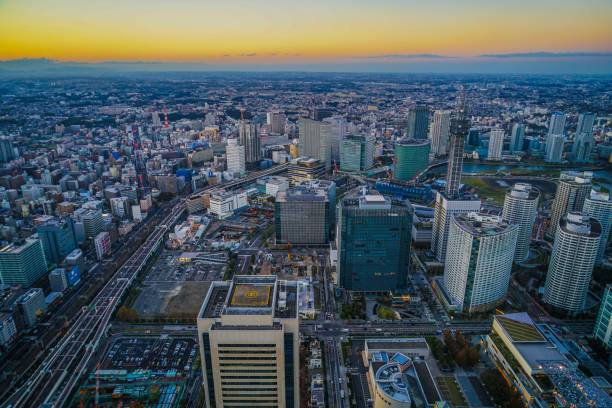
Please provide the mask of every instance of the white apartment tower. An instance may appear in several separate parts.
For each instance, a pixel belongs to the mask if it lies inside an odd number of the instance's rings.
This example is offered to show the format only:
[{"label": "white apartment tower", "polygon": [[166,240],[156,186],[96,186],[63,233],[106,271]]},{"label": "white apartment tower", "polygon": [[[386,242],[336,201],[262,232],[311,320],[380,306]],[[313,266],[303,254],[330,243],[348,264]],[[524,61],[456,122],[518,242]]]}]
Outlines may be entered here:
[{"label": "white apartment tower", "polygon": [[431,147],[431,151],[437,156],[444,156],[448,154],[449,142],[451,112],[447,110],[436,110],[434,113],[430,131]]},{"label": "white apartment tower", "polygon": [[554,308],[572,314],[577,314],[584,310],[587,293],[602,233],[601,224],[594,218],[577,211],[571,211],[559,220],[545,285],[545,290],[543,300]]},{"label": "white apartment tower", "polygon": [[602,235],[598,249],[595,263],[598,264],[601,262],[607,246],[612,227],[612,201],[609,194],[605,193],[601,193],[591,189],[590,195],[585,200],[583,208],[583,213],[598,220],[601,225],[602,231]]},{"label": "white apartment tower", "polygon": [[508,190],[505,196],[502,218],[510,224],[518,224],[519,230],[514,261],[519,262],[526,260],[529,254],[529,246],[537,213],[539,197],[539,191],[526,183],[518,183]]},{"label": "white apartment tower", "polygon": [[508,287],[519,230],[519,225],[506,223],[501,217],[475,213],[453,215],[450,226],[444,276],[444,285],[447,292],[458,306],[461,311],[469,313],[485,311],[496,307],[505,297]]},{"label": "white apartment tower", "polygon": [[559,182],[552,207],[552,213],[548,233],[554,237],[559,220],[569,211],[582,211],[585,200],[587,195],[591,189],[592,172],[581,172],[568,171],[561,172]]},{"label": "white apartment tower", "polygon": [[239,144],[237,139],[228,139],[226,149],[227,169],[230,173],[235,174],[243,175],[246,173],[245,152],[245,146]]},{"label": "white apartment tower", "polygon": [[502,156],[502,152],[504,136],[504,131],[501,129],[493,129],[491,132],[489,141],[488,154],[487,159],[497,161],[501,160]]},{"label": "white apartment tower", "polygon": [[547,156],[552,146],[551,139],[551,135],[564,135],[565,132],[566,114],[561,112],[556,112],[551,116],[548,130],[548,134],[546,142],[546,154]]}]

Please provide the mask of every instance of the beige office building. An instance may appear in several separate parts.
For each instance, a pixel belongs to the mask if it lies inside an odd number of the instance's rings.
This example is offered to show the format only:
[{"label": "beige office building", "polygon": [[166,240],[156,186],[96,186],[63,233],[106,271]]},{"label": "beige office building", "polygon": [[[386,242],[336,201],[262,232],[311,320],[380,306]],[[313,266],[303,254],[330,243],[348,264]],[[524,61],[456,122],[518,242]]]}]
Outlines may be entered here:
[{"label": "beige office building", "polygon": [[205,299],[197,319],[204,387],[206,394],[206,408],[249,407],[277,407],[292,408],[299,407],[299,323],[297,306],[298,290],[297,283],[279,280],[274,276],[235,276],[232,281],[213,282]]}]

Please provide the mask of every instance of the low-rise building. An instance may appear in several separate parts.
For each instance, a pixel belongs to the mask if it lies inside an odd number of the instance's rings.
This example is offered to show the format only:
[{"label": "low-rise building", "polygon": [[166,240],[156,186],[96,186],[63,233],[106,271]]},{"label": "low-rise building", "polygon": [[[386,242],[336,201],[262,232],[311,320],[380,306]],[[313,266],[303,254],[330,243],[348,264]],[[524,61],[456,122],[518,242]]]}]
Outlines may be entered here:
[{"label": "low-rise building", "polygon": [[30,327],[34,326],[39,317],[46,312],[47,308],[43,291],[41,288],[31,288],[15,302],[17,304],[22,316],[24,324]]}]

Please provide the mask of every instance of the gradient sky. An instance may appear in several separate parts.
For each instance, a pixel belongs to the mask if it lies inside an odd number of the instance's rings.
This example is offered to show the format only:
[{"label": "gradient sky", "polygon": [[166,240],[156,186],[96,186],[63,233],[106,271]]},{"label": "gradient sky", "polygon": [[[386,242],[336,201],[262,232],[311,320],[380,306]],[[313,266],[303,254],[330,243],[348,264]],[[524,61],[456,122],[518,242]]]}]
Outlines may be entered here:
[{"label": "gradient sky", "polygon": [[465,58],[483,54],[545,52],[612,53],[612,0],[539,1],[515,0],[418,0],[301,0],[165,0],[0,0],[0,60],[43,57],[63,61],[151,61],[229,63],[294,63],[346,62],[368,59],[406,59],[408,54],[433,54]]}]

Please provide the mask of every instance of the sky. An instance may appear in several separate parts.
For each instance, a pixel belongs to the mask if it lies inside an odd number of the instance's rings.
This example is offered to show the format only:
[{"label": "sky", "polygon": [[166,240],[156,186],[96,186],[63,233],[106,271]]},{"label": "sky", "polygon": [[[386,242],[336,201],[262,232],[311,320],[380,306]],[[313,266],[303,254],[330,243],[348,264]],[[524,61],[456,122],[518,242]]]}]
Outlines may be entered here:
[{"label": "sky", "polygon": [[48,58],[53,60],[87,62],[120,61],[193,62],[213,65],[268,66],[392,66],[401,67],[454,64],[492,63],[510,67],[520,61],[549,63],[554,60],[578,67],[581,62],[612,71],[612,0],[555,1],[499,0],[301,0],[103,0],[0,0],[0,60],[28,58]]}]

